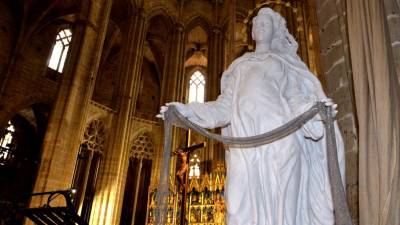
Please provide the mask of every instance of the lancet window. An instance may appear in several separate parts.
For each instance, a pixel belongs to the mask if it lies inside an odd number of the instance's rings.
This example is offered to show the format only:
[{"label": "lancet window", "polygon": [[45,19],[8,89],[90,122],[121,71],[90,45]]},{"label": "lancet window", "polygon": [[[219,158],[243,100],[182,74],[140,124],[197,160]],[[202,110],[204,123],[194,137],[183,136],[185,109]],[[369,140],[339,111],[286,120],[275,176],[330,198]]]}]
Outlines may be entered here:
[{"label": "lancet window", "polygon": [[148,195],[151,175],[152,161],[154,154],[154,142],[149,132],[142,132],[135,138],[130,151],[130,156],[125,187],[123,204],[121,218],[121,224],[146,224],[146,218]]},{"label": "lancet window", "polygon": [[70,43],[72,39],[72,33],[70,29],[63,29],[57,34],[55,42],[52,51],[50,59],[48,65],[48,67],[60,73],[64,72],[63,71],[65,61],[67,56]]},{"label": "lancet window", "polygon": [[199,71],[195,71],[192,75],[189,82],[189,102],[200,102],[200,103],[204,102],[205,88],[205,76]]},{"label": "lancet window", "polygon": [[89,222],[92,204],[95,196],[96,186],[100,165],[103,154],[103,150],[106,137],[106,127],[103,121],[97,118],[89,123],[85,131],[83,140],[79,150],[75,171],[73,183],[73,187],[76,191],[74,198],[75,207],[79,210],[82,218],[87,222]]}]

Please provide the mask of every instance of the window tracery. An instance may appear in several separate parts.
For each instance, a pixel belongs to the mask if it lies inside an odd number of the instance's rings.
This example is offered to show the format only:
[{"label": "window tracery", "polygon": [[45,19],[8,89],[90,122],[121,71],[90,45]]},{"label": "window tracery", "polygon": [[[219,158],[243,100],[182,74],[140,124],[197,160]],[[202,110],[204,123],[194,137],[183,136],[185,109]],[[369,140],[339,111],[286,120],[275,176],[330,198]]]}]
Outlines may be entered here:
[{"label": "window tracery", "polygon": [[189,82],[189,103],[192,102],[200,102],[200,103],[204,102],[205,88],[205,76],[199,71],[195,71],[192,75]]},{"label": "window tracery", "polygon": [[87,149],[91,151],[100,152],[102,152],[104,147],[106,133],[106,129],[105,125],[101,120],[97,119],[90,122],[85,131],[83,143],[87,145]]},{"label": "window tracery", "polygon": [[53,47],[50,59],[48,65],[48,67],[57,71],[62,74],[64,65],[67,55],[70,43],[72,39],[72,33],[70,29],[63,29],[57,34],[54,46]]},{"label": "window tracery", "polygon": [[95,119],[88,124],[85,130],[83,140],[79,150],[77,161],[75,169],[72,187],[76,190],[74,197],[74,204],[76,208],[80,210],[83,219],[87,222],[89,222],[92,205],[96,192],[96,187],[100,166],[103,156],[103,150],[107,132],[106,127],[103,121],[99,119]]},{"label": "window tracery", "polygon": [[133,143],[133,144],[130,151],[131,155],[131,157],[140,159],[143,158],[147,159],[151,159],[154,154],[154,146],[153,141],[149,133],[148,132],[144,132],[139,134]]}]

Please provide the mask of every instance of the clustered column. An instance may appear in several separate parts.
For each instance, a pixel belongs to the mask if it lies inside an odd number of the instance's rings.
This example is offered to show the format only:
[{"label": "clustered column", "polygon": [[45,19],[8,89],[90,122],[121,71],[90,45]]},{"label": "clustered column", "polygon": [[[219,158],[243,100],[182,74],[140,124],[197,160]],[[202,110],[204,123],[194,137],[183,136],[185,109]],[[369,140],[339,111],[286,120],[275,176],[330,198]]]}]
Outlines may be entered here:
[{"label": "clustered column", "polygon": [[[223,68],[224,62],[223,63],[224,55],[224,46],[223,37],[220,26],[213,26],[211,34],[209,37],[209,42],[208,65],[208,73],[206,87],[206,98],[208,101],[212,101],[216,99],[220,93],[220,82],[221,76],[223,72]],[[209,154],[205,156],[209,160],[211,155],[212,158],[213,166],[215,168],[217,163],[223,162],[224,158],[224,154],[223,149],[218,148],[221,146],[218,142],[210,140],[207,146],[208,148],[207,154]]]},{"label": "clustered column", "polygon": [[[185,97],[185,80],[184,73],[185,35],[185,31],[182,23],[176,23],[174,33],[170,43],[169,56],[166,61],[166,72],[163,77],[162,85],[162,89],[161,104],[163,105],[168,102],[173,102],[177,101],[181,102],[185,102],[184,95]],[[172,145],[172,149],[176,149],[178,145],[183,144],[183,140],[180,139],[185,136],[174,127]],[[175,158],[172,158],[170,170],[171,174],[175,173]],[[162,157],[162,153],[160,153],[158,157]],[[159,168],[155,171],[159,171],[160,165],[158,165]],[[162,159],[158,160],[162,162]]]},{"label": "clustered column", "polygon": [[129,160],[130,139],[129,132],[131,125],[131,118],[134,113],[140,82],[140,74],[143,57],[143,50],[145,38],[146,25],[146,21],[142,8],[129,20],[128,30],[122,55],[122,60],[120,66],[119,100],[117,108],[117,113],[113,119],[112,130],[107,148],[104,165],[101,169],[97,188],[98,194],[94,201],[90,224],[94,224],[98,225],[105,224],[119,224],[120,217],[127,171]]},{"label": "clustered column", "polygon": [[184,65],[185,37],[185,33],[184,28],[182,23],[176,23],[173,37],[171,41],[171,45],[169,51],[170,57],[167,58],[166,63],[166,73],[163,77],[161,105],[172,101],[184,101],[184,77],[183,73]]}]

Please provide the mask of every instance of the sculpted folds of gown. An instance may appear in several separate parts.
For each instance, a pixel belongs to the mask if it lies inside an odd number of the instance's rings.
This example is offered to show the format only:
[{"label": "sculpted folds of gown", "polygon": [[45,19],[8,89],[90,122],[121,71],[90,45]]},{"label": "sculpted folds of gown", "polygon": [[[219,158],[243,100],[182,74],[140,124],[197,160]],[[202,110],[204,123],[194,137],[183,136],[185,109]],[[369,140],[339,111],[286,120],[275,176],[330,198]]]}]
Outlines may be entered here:
[{"label": "sculpted folds of gown", "polygon": [[[255,148],[237,149],[226,150],[227,179],[226,188],[227,214],[227,225],[245,225],[249,224],[266,225],[323,225],[333,224],[333,215],[326,161],[324,133],[322,122],[316,118],[294,134],[274,143]],[[316,78],[310,77],[305,78],[298,73],[304,72],[276,54],[272,53],[261,55],[254,53],[248,53],[235,61],[224,74],[222,80],[222,93],[215,102],[191,103],[187,105],[193,113],[188,119],[206,128],[224,127],[223,134],[236,137],[245,137],[252,136],[270,131],[282,125],[309,108],[316,100],[324,97],[313,91]],[[344,154],[341,136],[337,133],[340,160],[342,175],[344,172]]]},{"label": "sculpted folds of gown", "polygon": [[[205,128],[222,127],[223,135],[237,137],[247,137],[265,133],[285,124],[308,109],[317,101],[327,99],[318,80],[296,54],[297,44],[293,38],[287,31],[284,20],[280,15],[268,8],[260,9],[253,22],[253,38],[256,42],[256,52],[247,53],[235,60],[224,73],[221,80],[221,94],[215,101],[203,103],[191,103],[184,105],[178,103],[177,108],[193,122]],[[317,116],[294,133],[273,143],[251,148],[236,149],[232,148],[226,150],[227,177],[226,182],[226,220],[228,225],[334,225],[333,208],[327,166],[326,147],[323,124]],[[343,142],[338,128],[335,124],[340,169],[344,182],[344,155]]]}]

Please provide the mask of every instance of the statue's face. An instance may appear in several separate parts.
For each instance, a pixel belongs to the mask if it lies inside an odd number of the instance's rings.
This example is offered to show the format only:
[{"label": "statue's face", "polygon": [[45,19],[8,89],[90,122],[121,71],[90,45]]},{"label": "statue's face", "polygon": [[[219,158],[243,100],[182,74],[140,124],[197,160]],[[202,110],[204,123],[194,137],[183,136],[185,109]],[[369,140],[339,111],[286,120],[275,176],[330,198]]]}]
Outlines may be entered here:
[{"label": "statue's face", "polygon": [[257,15],[257,17],[253,20],[252,35],[254,41],[268,43],[272,41],[273,33],[274,32],[273,27],[273,23],[272,18],[268,15]]}]

